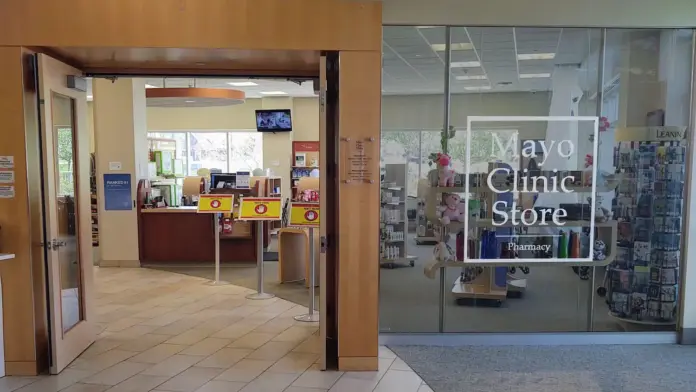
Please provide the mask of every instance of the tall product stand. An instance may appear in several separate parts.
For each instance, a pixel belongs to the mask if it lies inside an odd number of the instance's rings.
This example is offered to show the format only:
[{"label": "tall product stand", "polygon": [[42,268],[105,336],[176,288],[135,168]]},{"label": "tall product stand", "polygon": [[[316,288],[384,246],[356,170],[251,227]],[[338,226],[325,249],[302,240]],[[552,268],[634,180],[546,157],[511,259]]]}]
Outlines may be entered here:
[{"label": "tall product stand", "polygon": [[281,199],[276,197],[241,197],[240,207],[239,220],[256,221],[257,263],[257,292],[246,296],[247,299],[256,300],[262,300],[274,298],[274,294],[264,292],[264,274],[263,245],[263,221],[277,221],[281,219]]},{"label": "tall product stand", "polygon": [[214,281],[210,282],[211,285],[226,285],[230,283],[220,280],[220,228],[219,224],[220,214],[224,212],[232,212],[234,203],[234,195],[227,195],[217,194],[215,195],[200,195],[198,207],[198,213],[208,213],[213,216],[215,253],[215,276]]},{"label": "tall product stand", "polygon": [[315,280],[316,270],[314,235],[314,229],[319,227],[320,222],[319,218],[320,214],[319,203],[294,203],[291,205],[290,222],[291,226],[307,227],[309,232],[309,251],[310,273],[308,278],[310,294],[308,310],[308,314],[299,315],[294,317],[295,320],[303,322],[319,322],[319,314],[315,313],[315,288],[316,284]]}]

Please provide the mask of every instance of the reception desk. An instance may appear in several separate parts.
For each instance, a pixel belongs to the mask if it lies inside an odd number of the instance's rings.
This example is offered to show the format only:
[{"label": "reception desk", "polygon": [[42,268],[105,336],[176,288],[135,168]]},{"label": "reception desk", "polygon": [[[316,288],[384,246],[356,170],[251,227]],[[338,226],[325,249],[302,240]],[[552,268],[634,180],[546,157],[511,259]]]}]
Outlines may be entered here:
[{"label": "reception desk", "polygon": [[[147,209],[140,210],[139,224],[140,234],[140,255],[141,263],[149,264],[164,263],[213,263],[215,258],[214,229],[213,217],[209,214],[198,214],[195,207],[171,207],[167,208]],[[235,221],[232,234],[220,234],[220,262],[225,263],[254,263],[256,259],[256,234],[255,223]],[[268,223],[264,223],[264,248],[269,245]]]}]

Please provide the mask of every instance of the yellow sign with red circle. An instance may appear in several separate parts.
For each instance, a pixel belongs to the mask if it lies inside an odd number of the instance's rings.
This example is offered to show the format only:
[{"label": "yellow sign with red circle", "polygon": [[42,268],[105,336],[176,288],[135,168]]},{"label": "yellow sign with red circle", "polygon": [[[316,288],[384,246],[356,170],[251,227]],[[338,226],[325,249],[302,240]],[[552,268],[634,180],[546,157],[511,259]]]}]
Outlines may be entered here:
[{"label": "yellow sign with red circle", "polygon": [[198,213],[228,213],[232,212],[234,204],[234,195],[210,194],[212,195],[200,195],[198,203]]},{"label": "yellow sign with red circle", "polygon": [[290,226],[315,227],[319,227],[320,221],[320,203],[292,203],[290,214]]},{"label": "yellow sign with red circle", "polygon": [[239,212],[239,220],[281,220],[281,198],[256,197],[242,197]]}]

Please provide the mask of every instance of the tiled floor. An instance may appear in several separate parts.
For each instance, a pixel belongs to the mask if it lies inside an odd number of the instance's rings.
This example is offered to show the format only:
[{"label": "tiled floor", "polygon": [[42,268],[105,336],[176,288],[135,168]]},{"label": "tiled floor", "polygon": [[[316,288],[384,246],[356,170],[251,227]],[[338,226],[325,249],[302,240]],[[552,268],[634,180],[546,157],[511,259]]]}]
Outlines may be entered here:
[{"label": "tiled floor", "polygon": [[211,286],[203,279],[167,272],[144,269],[113,269],[95,269],[97,296],[96,306],[102,331],[97,341],[58,376],[26,377],[7,377],[0,379],[0,392],[146,392],[150,391],[197,392],[358,392],[371,391],[426,392],[431,390],[412,370],[389,350],[381,346],[378,372],[326,372],[318,370],[320,347],[317,324],[296,322],[292,317],[306,312],[307,308],[277,298],[256,302],[244,298],[251,290],[236,286]]}]

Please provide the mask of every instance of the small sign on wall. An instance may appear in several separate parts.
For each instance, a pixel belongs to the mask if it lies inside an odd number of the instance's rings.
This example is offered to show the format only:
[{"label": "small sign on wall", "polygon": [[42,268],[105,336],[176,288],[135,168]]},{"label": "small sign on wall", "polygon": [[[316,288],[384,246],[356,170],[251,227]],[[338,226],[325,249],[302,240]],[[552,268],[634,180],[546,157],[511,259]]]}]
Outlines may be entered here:
[{"label": "small sign on wall", "polygon": [[11,184],[15,182],[15,172],[13,171],[0,171],[0,183],[9,184]]},{"label": "small sign on wall", "polygon": [[131,174],[104,174],[104,186],[105,210],[110,211],[123,211],[132,210],[131,183]]},{"label": "small sign on wall", "polygon": [[0,156],[0,168],[3,169],[14,169],[14,156]]},{"label": "small sign on wall", "polygon": [[14,198],[15,196],[15,187],[11,185],[6,185],[8,186],[0,186],[0,199],[5,198],[5,199]]}]

